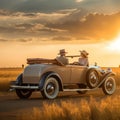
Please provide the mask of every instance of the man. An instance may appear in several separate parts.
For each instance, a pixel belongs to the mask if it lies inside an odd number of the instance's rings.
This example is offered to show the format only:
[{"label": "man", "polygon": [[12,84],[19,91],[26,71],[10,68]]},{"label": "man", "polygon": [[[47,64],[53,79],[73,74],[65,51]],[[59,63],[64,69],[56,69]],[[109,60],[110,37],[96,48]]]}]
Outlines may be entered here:
[{"label": "man", "polygon": [[56,58],[56,59],[62,63],[64,65],[70,64],[69,63],[69,62],[67,58],[66,57],[66,53],[68,52],[65,52],[65,49],[62,49],[60,50],[58,55],[60,55],[60,56]]}]

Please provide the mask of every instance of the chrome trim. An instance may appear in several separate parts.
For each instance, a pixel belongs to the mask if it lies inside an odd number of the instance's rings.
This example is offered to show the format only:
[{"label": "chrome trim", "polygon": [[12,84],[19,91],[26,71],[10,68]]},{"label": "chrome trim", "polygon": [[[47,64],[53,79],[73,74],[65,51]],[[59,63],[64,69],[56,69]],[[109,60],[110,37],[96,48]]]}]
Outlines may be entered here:
[{"label": "chrome trim", "polygon": [[9,86],[12,88],[10,89],[39,89],[39,86],[22,86],[14,85]]},{"label": "chrome trim", "polygon": [[70,92],[81,91],[88,91],[98,89],[98,88],[91,89],[87,88],[89,89],[64,89],[62,90],[66,92]]}]

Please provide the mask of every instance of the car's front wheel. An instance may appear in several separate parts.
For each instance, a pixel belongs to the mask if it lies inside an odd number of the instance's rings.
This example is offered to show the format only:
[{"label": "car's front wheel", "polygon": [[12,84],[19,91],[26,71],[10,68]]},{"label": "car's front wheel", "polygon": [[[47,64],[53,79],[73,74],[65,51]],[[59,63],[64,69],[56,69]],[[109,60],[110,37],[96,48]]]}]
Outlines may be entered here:
[{"label": "car's front wheel", "polygon": [[109,76],[109,78],[108,76],[103,84],[102,89],[104,93],[108,95],[112,95],[115,91],[116,89],[116,85],[115,78],[113,76]]},{"label": "car's front wheel", "polygon": [[16,89],[16,93],[18,97],[22,99],[26,99],[30,97],[32,93],[32,91],[31,90],[23,89]]},{"label": "car's front wheel", "polygon": [[41,93],[44,98],[52,99],[56,98],[59,92],[59,86],[58,81],[53,77],[49,77],[51,78],[48,78],[45,82],[43,90],[42,89]]}]

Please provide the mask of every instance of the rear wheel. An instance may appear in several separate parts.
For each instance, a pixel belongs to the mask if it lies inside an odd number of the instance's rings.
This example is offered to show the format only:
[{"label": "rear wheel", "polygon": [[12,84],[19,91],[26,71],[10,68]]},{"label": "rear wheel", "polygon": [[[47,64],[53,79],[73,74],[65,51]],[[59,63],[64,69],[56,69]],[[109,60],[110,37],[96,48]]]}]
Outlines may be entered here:
[{"label": "rear wheel", "polygon": [[104,93],[108,95],[112,95],[115,91],[116,89],[116,85],[115,78],[113,76],[109,76],[105,81],[103,84],[102,89]]},{"label": "rear wheel", "polygon": [[89,88],[93,88],[97,87],[100,82],[100,77],[97,70],[93,68],[91,69],[89,69],[86,76],[86,81]]},{"label": "rear wheel", "polygon": [[32,93],[32,91],[31,90],[23,89],[16,89],[16,93],[18,97],[22,99],[26,99],[30,97]]},{"label": "rear wheel", "polygon": [[59,86],[58,81],[53,77],[51,77],[47,79],[44,85],[44,87],[42,91],[41,92],[42,96],[45,98],[52,99],[56,98],[59,92]]}]

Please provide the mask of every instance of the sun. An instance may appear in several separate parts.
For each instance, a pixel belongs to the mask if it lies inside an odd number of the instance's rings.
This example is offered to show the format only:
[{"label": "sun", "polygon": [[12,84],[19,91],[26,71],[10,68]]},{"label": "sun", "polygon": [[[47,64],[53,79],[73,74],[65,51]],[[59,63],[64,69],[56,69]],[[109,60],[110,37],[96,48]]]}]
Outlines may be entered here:
[{"label": "sun", "polygon": [[120,35],[118,36],[113,40],[112,41],[108,46],[109,49],[111,50],[120,52]]}]

